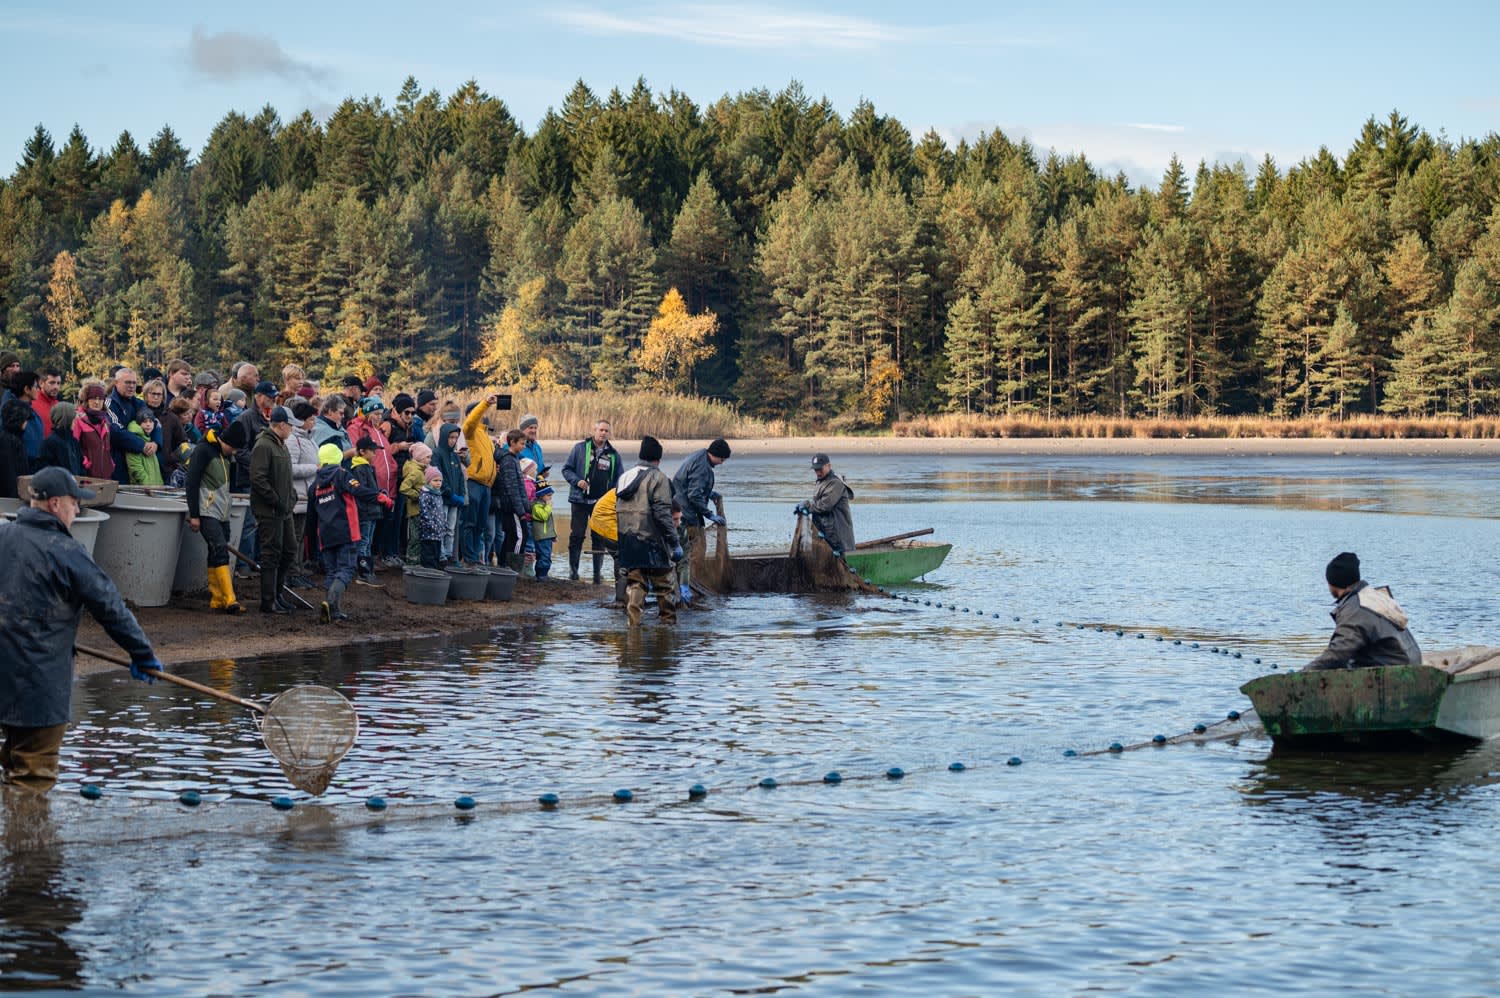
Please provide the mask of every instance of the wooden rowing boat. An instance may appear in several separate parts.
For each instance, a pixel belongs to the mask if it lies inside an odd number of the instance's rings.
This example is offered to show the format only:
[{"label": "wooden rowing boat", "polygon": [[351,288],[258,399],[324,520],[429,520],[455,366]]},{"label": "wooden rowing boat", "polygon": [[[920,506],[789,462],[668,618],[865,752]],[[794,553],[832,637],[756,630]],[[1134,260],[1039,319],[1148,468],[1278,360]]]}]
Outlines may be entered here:
[{"label": "wooden rowing boat", "polygon": [[1500,648],[1472,646],[1453,651],[1424,654],[1423,665],[1279,673],[1258,677],[1240,688],[1251,700],[1268,734],[1277,745],[1304,747],[1368,746],[1385,748],[1403,744],[1484,740],[1500,734]]}]

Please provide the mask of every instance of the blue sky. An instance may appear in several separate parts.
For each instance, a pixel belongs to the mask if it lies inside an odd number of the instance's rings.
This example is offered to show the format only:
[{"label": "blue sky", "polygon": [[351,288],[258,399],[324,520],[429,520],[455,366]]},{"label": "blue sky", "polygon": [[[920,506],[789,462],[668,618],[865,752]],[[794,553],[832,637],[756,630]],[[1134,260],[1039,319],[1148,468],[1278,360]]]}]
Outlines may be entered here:
[{"label": "blue sky", "polygon": [[253,113],[269,102],[288,120],[307,107],[321,118],[345,95],[380,95],[390,102],[407,74],[446,95],[469,77],[504,100],[528,132],[580,77],[601,95],[643,76],[657,93],[675,87],[702,104],[752,87],[779,89],[794,78],[845,115],[863,97],[919,136],[931,126],[951,142],[997,126],[1044,149],[1082,151],[1098,166],[1124,169],[1136,180],[1155,178],[1174,151],[1189,163],[1273,154],[1284,168],[1326,143],[1342,157],[1365,119],[1397,108],[1413,122],[1455,139],[1500,130],[1500,77],[1493,46],[1500,33],[1500,3],[1264,2],[1217,9],[1202,3],[802,3],[555,0],[549,5],[436,1],[328,5],[263,0],[257,4],[151,3],[4,4],[0,11],[5,101],[0,106],[0,170],[9,173],[35,124],[44,123],[59,144],[76,121],[96,147],[107,147],[127,128],[142,146],[165,123],[196,153],[216,122],[231,108]]}]

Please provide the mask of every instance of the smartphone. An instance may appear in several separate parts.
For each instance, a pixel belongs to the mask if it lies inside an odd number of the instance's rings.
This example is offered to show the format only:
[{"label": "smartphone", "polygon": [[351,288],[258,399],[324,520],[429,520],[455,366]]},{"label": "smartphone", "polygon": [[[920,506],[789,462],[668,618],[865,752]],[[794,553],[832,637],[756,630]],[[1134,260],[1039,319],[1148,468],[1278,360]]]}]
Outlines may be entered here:
[{"label": "smartphone", "polygon": [[512,396],[508,394],[498,394],[496,398],[495,408],[499,410],[509,410],[512,406]]}]

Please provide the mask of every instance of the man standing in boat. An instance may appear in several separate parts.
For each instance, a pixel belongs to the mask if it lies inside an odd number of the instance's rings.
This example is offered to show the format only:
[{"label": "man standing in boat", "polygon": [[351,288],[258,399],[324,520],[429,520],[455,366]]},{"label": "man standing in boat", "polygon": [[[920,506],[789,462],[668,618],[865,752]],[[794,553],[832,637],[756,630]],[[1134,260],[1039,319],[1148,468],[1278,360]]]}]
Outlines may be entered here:
[{"label": "man standing in boat", "polygon": [[1325,575],[1329,590],[1337,601],[1332,612],[1336,628],[1326,650],[1306,666],[1304,671],[1413,665],[1420,665],[1422,661],[1420,649],[1408,628],[1408,617],[1386,587],[1374,588],[1360,578],[1360,562],[1354,553],[1344,552],[1336,556],[1326,567]]},{"label": "man standing in boat", "polygon": [[813,524],[839,557],[854,549],[855,543],[850,502],[854,495],[853,491],[841,477],[832,471],[830,458],[825,454],[819,453],[812,458],[811,465],[817,479],[817,486],[812,499],[796,507],[796,515],[811,515]]}]

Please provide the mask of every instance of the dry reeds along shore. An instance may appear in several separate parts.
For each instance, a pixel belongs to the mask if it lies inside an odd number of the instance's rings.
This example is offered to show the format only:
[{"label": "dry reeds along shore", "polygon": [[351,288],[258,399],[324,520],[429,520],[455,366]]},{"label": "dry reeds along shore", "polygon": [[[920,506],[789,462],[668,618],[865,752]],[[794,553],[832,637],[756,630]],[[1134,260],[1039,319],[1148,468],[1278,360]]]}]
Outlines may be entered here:
[{"label": "dry reeds along shore", "polygon": [[1182,439],[1441,439],[1484,440],[1500,438],[1500,419],[1412,418],[1363,416],[1340,420],[1315,418],[1286,419],[1258,416],[1183,418],[1112,418],[1096,416],[1048,419],[1034,415],[988,416],[969,414],[945,414],[895,422],[892,429],[894,436],[924,438]]},{"label": "dry reeds along shore", "polygon": [[[642,391],[529,391],[501,388],[496,392],[511,395],[512,409],[498,417],[499,425],[517,425],[525,413],[536,415],[546,438],[579,439],[590,435],[598,418],[610,419],[613,437],[636,440],[647,433],[660,439],[711,439],[717,437],[774,437],[787,435],[787,425],[779,421],[765,422],[744,417],[733,407],[720,401]],[[439,400],[457,400],[461,411],[485,396],[486,391],[438,389]]]}]

